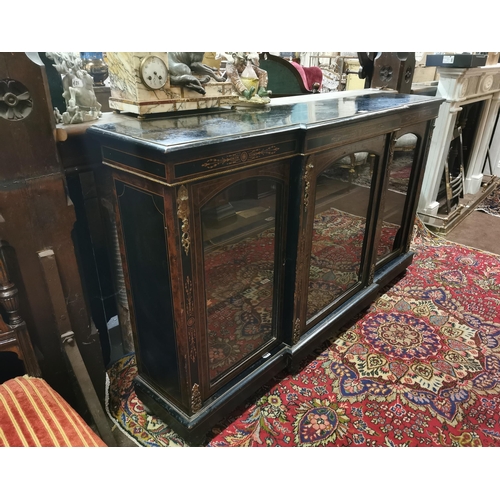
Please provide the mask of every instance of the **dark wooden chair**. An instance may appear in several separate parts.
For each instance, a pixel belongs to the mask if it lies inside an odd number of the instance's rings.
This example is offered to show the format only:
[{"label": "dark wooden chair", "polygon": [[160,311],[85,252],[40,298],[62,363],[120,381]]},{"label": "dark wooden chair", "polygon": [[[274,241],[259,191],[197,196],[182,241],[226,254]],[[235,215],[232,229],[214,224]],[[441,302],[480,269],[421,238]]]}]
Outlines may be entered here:
[{"label": "dark wooden chair", "polygon": [[9,278],[4,260],[0,257],[0,312],[2,313],[0,317],[0,384],[14,376],[26,373],[29,375],[39,377],[41,373],[38,363],[28,332],[26,324],[19,313],[19,309],[18,290],[13,282]]}]

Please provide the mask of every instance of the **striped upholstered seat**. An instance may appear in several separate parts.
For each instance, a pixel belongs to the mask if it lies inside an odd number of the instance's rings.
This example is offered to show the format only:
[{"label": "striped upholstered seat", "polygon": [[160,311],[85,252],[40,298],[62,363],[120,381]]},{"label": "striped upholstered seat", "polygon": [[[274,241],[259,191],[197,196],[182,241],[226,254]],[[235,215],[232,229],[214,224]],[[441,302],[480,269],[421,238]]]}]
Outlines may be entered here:
[{"label": "striped upholstered seat", "polygon": [[93,431],[67,402],[42,379],[25,375],[21,377],[11,379],[0,385],[0,447],[102,447],[107,446]]}]

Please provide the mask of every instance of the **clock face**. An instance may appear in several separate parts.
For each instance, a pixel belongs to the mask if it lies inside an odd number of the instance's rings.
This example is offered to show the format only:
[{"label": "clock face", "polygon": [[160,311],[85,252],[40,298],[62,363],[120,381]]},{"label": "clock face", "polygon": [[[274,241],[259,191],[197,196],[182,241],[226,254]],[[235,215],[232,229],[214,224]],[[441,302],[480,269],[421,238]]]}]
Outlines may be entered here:
[{"label": "clock face", "polygon": [[166,64],[163,60],[156,56],[147,56],[141,61],[140,74],[142,80],[146,87],[152,90],[157,90],[162,88],[167,83],[168,71]]}]

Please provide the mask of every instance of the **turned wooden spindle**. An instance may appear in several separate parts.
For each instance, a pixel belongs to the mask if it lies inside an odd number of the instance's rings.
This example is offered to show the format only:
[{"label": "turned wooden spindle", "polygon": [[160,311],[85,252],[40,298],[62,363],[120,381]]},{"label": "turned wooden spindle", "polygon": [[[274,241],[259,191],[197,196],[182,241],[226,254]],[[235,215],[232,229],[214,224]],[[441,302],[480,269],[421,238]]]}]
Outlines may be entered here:
[{"label": "turned wooden spindle", "polygon": [[37,377],[41,376],[41,372],[26,325],[19,312],[19,296],[17,287],[10,279],[8,274],[3,252],[4,247],[8,246],[5,241],[0,241],[0,309],[6,313],[7,326],[0,316],[0,351],[11,351],[17,354],[19,358],[23,361],[26,371],[29,375]]},{"label": "turned wooden spindle", "polygon": [[23,320],[19,313],[19,307],[18,290],[14,284],[9,279],[3,258],[0,255],[0,304],[8,315],[7,321],[10,326],[15,327],[23,323]]}]

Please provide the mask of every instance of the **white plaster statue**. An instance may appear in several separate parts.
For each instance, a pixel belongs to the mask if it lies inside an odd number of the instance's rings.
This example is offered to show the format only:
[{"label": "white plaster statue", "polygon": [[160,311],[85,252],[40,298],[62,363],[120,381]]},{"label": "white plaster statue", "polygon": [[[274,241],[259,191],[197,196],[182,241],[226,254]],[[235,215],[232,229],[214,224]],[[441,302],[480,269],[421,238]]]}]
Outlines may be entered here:
[{"label": "white plaster statue", "polygon": [[82,68],[82,61],[77,53],[49,52],[45,55],[56,63],[53,65],[62,76],[63,94],[67,107],[67,111],[62,114],[62,123],[69,124],[81,123],[96,120],[102,115],[101,111],[101,104],[98,102],[93,89],[93,78],[87,71]]}]

